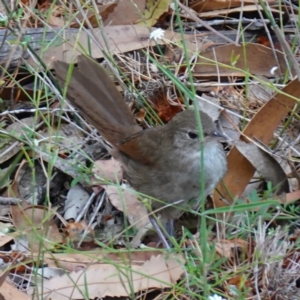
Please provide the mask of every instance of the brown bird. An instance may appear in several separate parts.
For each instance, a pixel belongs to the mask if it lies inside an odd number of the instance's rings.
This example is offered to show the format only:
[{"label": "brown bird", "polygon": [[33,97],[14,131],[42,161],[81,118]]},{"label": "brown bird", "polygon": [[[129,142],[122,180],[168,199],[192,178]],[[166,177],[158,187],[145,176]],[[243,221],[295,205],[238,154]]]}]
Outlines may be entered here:
[{"label": "brown bird", "polygon": [[[205,113],[201,111],[187,110],[179,113],[165,125],[143,130],[136,124],[135,119],[112,80],[101,66],[88,57],[80,57],[78,67],[74,67],[67,91],[67,98],[73,104],[113,147],[112,155],[121,162],[124,177],[135,190],[160,200],[151,202],[152,210],[160,209],[166,204],[179,203],[175,206],[169,205],[161,211],[162,219],[172,221],[181,215],[183,210],[178,208],[180,206],[187,209],[200,205],[202,185],[204,189],[204,196],[208,195],[216,186],[225,174],[227,169],[227,160],[222,146],[219,141],[220,135],[212,119]],[[60,61],[54,64],[56,76],[63,85],[66,81],[69,65]],[[199,113],[203,135],[203,140],[200,139],[199,127],[197,122],[196,113]],[[200,180],[204,181],[203,186]]]}]

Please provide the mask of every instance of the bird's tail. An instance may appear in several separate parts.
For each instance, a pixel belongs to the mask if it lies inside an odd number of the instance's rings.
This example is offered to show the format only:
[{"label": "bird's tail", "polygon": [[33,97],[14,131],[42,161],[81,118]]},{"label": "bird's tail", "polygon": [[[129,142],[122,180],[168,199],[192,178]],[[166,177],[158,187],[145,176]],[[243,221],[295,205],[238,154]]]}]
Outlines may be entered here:
[{"label": "bird's tail", "polygon": [[[81,56],[78,61],[78,66],[76,67],[61,61],[54,62],[54,67],[57,78],[62,86],[67,84],[67,97],[71,104],[81,112],[84,116],[101,134],[107,141],[116,146],[123,140],[142,129],[136,125],[134,118],[123,98],[120,94],[112,80],[103,68],[93,60],[87,57]],[[72,68],[69,82],[67,82],[68,73],[70,68]]]}]

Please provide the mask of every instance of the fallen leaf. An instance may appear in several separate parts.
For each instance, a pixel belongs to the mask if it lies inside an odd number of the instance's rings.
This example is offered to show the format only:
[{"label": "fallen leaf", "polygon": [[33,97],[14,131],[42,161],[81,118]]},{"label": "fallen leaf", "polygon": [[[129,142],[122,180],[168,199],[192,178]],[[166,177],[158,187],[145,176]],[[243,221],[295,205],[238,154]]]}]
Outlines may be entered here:
[{"label": "fallen leaf", "polygon": [[120,0],[112,13],[108,15],[108,18],[104,21],[104,25],[110,25],[108,26],[117,25],[129,25],[133,24],[138,20],[140,19],[141,13],[145,9],[146,1],[147,0],[135,0],[134,2],[126,0]]},{"label": "fallen leaf", "polygon": [[38,131],[38,133],[40,136],[39,140],[42,142],[39,142],[39,146],[45,146],[49,148],[53,147],[57,148],[58,146],[60,152],[69,152],[71,148],[74,152],[81,148],[84,141],[83,132],[72,124],[63,123],[57,128],[56,126],[48,127],[42,130]]},{"label": "fallen leaf", "polygon": [[262,45],[248,43],[248,44],[237,46],[230,44],[224,46],[216,47],[200,55],[195,66],[193,74],[196,77],[227,76],[239,76],[243,77],[248,76],[247,74],[259,75],[271,77],[275,77],[271,70],[278,65],[274,56],[275,51],[279,63],[279,69],[277,75],[284,74],[287,69],[285,57],[283,53],[277,50],[276,51]]},{"label": "fallen leaf", "polygon": [[240,119],[238,116],[230,114],[226,111],[223,111],[220,116],[219,121],[220,124],[222,129],[227,136],[233,141],[234,141],[240,138],[240,134],[237,129],[238,128],[239,128]]},{"label": "fallen leaf", "polygon": [[206,113],[215,121],[219,119],[220,113],[220,108],[217,106],[220,106],[220,101],[218,98],[209,96],[205,94],[204,93],[201,97],[197,97],[198,101],[198,109]]},{"label": "fallen leaf", "polygon": [[2,247],[12,241],[14,238],[13,236],[6,235],[4,236],[0,236],[0,247]]},{"label": "fallen leaf", "polygon": [[82,210],[90,196],[88,192],[79,184],[76,184],[76,185],[70,188],[68,192],[66,201],[65,202],[65,208],[64,217],[67,221],[71,219],[72,219],[76,220],[77,216],[82,212]]},{"label": "fallen leaf", "polygon": [[234,144],[241,154],[243,154],[247,159],[264,178],[267,181],[271,182],[275,190],[274,194],[280,194],[284,192],[286,193],[289,192],[289,185],[286,174],[278,162],[268,153],[262,150],[253,143],[248,143],[241,141],[236,141]]},{"label": "fallen leaf", "polygon": [[[111,53],[123,53],[151,46],[155,46],[157,44],[162,45],[166,43],[166,41],[170,41],[174,42],[183,40],[180,33],[175,33],[169,30],[166,30],[164,36],[165,40],[159,40],[156,42],[149,39],[150,31],[146,26],[138,25],[120,25],[118,26],[108,26],[101,29],[98,28],[94,29],[94,33],[97,38],[104,49],[109,49]],[[76,33],[66,32],[63,40],[57,35],[56,39],[51,46],[37,54],[41,56],[41,57],[46,65],[51,68],[54,61],[63,61],[67,63],[73,63],[82,52],[81,48],[85,45],[90,44],[91,53],[90,55],[94,58],[102,58],[104,55],[100,48],[90,37],[86,32],[82,31]],[[29,64],[36,67],[36,62],[31,59],[27,59]],[[187,40],[194,39],[188,36],[187,35]]]},{"label": "fallen leaf", "polygon": [[[88,19],[90,24],[94,28],[99,27],[100,24],[98,15],[94,8],[86,10],[84,16],[81,12],[76,16],[78,20],[79,21],[75,21],[70,24],[70,27],[75,28],[79,28],[83,25],[80,24],[83,23],[88,29],[88,23],[87,25],[86,19]],[[106,20],[109,15],[113,12],[117,4],[117,0],[108,4],[101,5],[97,5],[97,8],[103,20]]]},{"label": "fallen leaf", "polygon": [[182,111],[181,104],[184,101],[179,98],[175,99],[171,102],[172,101],[167,98],[167,91],[162,88],[158,88],[158,89],[153,90],[148,99],[151,104],[153,108],[156,112],[158,116],[163,122],[167,122],[171,120],[178,112]]},{"label": "fallen leaf", "polygon": [[[261,83],[256,83],[258,84],[252,84],[248,86],[247,91],[247,97],[248,101],[256,103],[257,101],[261,101],[265,102],[269,100],[274,93],[274,90],[268,86]],[[263,76],[256,76],[261,80],[265,82],[267,84],[271,82],[266,78]]]},{"label": "fallen leaf", "polygon": [[112,158],[108,160],[101,160],[95,161],[92,171],[94,175],[91,179],[92,184],[98,184],[102,182],[108,182],[106,181],[117,183],[121,182],[123,176],[121,167],[121,163],[117,160],[116,160]]},{"label": "fallen leaf", "polygon": [[7,281],[6,281],[1,285],[0,292],[0,296],[1,296],[6,300],[17,300],[15,299],[22,300],[31,300],[32,298],[28,295]]},{"label": "fallen leaf", "polygon": [[216,252],[222,257],[229,258],[227,259],[235,258],[238,251],[243,251],[241,252],[246,253],[247,247],[248,247],[248,243],[245,241],[241,239],[233,239],[231,240],[220,240],[216,241]]},{"label": "fallen leaf", "polygon": [[[199,17],[202,18],[207,18],[218,17],[222,15],[224,15],[228,16],[228,14],[239,13],[241,13],[241,7],[235,7],[237,8],[215,10],[216,11],[213,10],[205,12],[199,13]],[[242,12],[248,12],[260,10],[263,10],[263,7],[259,5],[255,4],[257,5],[247,5],[242,7]],[[279,10],[271,7],[270,10],[272,13],[277,14],[281,14],[283,13]]]},{"label": "fallen leaf", "polygon": [[[31,251],[36,252],[41,251],[41,246],[48,248],[54,247],[53,243],[62,243],[63,239],[61,233],[60,233],[56,224],[53,219],[54,212],[51,210],[48,211],[45,207],[34,206],[30,206],[26,203],[23,203],[22,206],[11,206],[11,212],[14,225],[19,232],[21,239],[26,238],[29,244]],[[19,239],[16,236],[15,239]]]},{"label": "fallen leaf", "polygon": [[88,226],[85,221],[81,221],[81,222],[68,223],[64,231],[68,240],[69,241],[74,242],[78,242],[82,240],[84,242],[89,242],[94,240],[94,232],[91,227]]},{"label": "fallen leaf", "polygon": [[[270,100],[259,110],[246,127],[243,132],[245,136],[247,136],[252,139],[256,139],[267,145],[268,145],[273,137],[274,132],[283,118],[293,109],[296,102],[292,97],[299,99],[300,97],[300,82],[296,79],[291,82]],[[214,202],[216,207],[221,207],[226,205],[222,198],[226,199],[230,204],[234,198],[240,196],[251,179],[255,171],[255,169],[249,161],[240,153],[236,147],[233,148],[227,157],[228,165],[228,171],[222,181],[217,188],[218,192],[214,191]]]},{"label": "fallen leaf", "polygon": [[148,217],[148,213],[146,208],[141,201],[139,201],[137,197],[137,193],[133,190],[125,189],[121,187],[115,186],[110,185],[105,187],[108,197],[113,205],[119,210],[123,212],[128,219],[131,225],[135,226],[138,229],[145,227],[150,222]]},{"label": "fallen leaf", "polygon": [[[45,253],[44,260],[46,264],[54,268],[60,266],[61,268],[70,272],[75,271],[81,270],[93,265],[98,264],[106,264],[108,263],[117,264],[121,263],[126,264],[142,265],[153,256],[156,256],[162,254],[162,251],[153,250],[145,251],[136,251],[124,252],[120,251],[116,252],[111,252],[101,251],[97,250],[84,252],[84,254],[78,253]],[[33,260],[38,259],[40,255],[39,253],[33,254]]]},{"label": "fallen leaf", "polygon": [[184,258],[180,255],[168,255],[168,258],[165,258],[161,255],[152,257],[142,265],[124,265],[120,263],[116,266],[112,264],[105,264],[90,266],[83,270],[56,277],[49,280],[44,280],[42,285],[36,287],[37,291],[32,288],[29,292],[31,295],[34,291],[38,294],[43,294],[43,299],[67,300],[68,299],[82,299],[82,294],[88,294],[89,298],[104,297],[109,296],[114,297],[129,296],[132,292],[135,293],[152,288],[168,288],[172,287],[184,272]]},{"label": "fallen leaf", "polygon": [[144,10],[142,14],[142,18],[135,23],[137,24],[149,26],[154,26],[162,15],[167,12],[168,12],[170,4],[174,1],[171,0],[146,0],[146,5]]},{"label": "fallen leaf", "polygon": [[[0,162],[1,164],[11,158],[17,153],[19,152],[23,145],[23,143],[19,140],[24,134],[26,137],[26,132],[28,132],[28,130],[32,130],[32,128],[34,128],[37,121],[35,117],[30,117],[23,119],[13,123],[6,127],[2,132],[0,139]],[[8,133],[6,137],[3,131]]]},{"label": "fallen leaf", "polygon": [[[223,9],[227,9],[227,10],[231,8],[237,7],[240,9],[244,8],[244,6],[248,6],[250,4],[254,4],[259,3],[255,1],[257,0],[203,0],[196,0],[191,3],[190,7],[196,11],[198,13],[206,11],[211,11]],[[267,1],[263,1],[270,4],[275,2],[277,0],[269,0]]]}]

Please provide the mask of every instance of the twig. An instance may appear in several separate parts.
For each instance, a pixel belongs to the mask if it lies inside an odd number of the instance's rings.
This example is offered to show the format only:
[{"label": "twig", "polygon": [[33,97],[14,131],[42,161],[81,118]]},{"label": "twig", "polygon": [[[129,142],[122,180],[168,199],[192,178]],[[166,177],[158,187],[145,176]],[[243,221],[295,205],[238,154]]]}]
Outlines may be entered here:
[{"label": "twig", "polygon": [[17,205],[21,203],[22,201],[23,200],[19,198],[5,197],[1,197],[0,195],[0,205]]},{"label": "twig", "polygon": [[198,17],[194,12],[194,11],[188,8],[177,0],[176,1],[177,5],[181,8],[188,14],[191,19],[198,23],[202,24],[203,26],[204,27],[214,33],[218,36],[231,44],[233,44],[237,46],[239,46],[239,44],[230,39],[225,36],[221,34],[216,30]]}]

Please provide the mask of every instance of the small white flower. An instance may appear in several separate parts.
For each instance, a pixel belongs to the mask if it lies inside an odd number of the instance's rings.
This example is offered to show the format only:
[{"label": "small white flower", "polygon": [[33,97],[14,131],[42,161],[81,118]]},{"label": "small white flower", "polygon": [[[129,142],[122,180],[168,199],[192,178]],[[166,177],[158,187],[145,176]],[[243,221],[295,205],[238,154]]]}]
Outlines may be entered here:
[{"label": "small white flower", "polygon": [[208,297],[208,300],[227,300],[225,299],[220,296],[216,294],[213,295]]},{"label": "small white flower", "polygon": [[270,73],[271,75],[275,75],[275,72],[279,69],[277,68],[279,67],[275,66],[270,69]]},{"label": "small white flower", "polygon": [[33,145],[36,147],[40,146],[39,145],[39,140],[35,139],[33,139]]},{"label": "small white flower", "polygon": [[165,31],[160,28],[158,28],[156,29],[150,33],[150,39],[154,39],[156,42],[158,39],[162,39],[164,36]]},{"label": "small white flower", "polygon": [[150,70],[155,73],[157,73],[159,70],[157,66],[158,65],[152,64],[150,64]]}]

